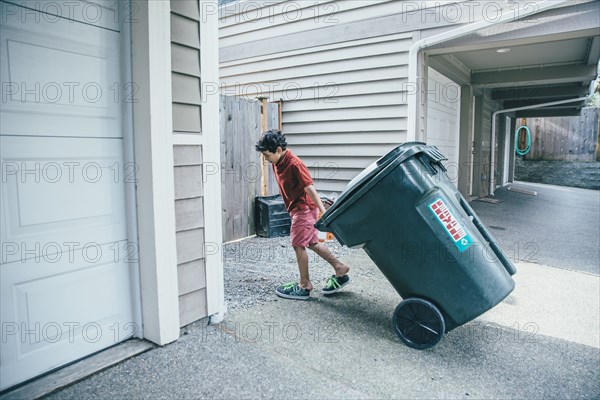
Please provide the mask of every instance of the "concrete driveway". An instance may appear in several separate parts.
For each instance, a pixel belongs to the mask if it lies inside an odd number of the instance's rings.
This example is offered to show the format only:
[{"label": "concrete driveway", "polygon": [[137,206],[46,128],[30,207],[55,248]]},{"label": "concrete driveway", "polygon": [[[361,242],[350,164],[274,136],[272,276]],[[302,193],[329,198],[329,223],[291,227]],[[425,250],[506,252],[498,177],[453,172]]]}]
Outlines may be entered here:
[{"label": "concrete driveway", "polygon": [[[508,185],[496,191],[494,198],[502,201],[499,205],[477,201],[470,202],[472,207],[489,228],[508,256],[519,261],[530,262],[596,274],[600,274],[600,191],[530,183],[518,183]],[[535,192],[537,195],[525,194]]]},{"label": "concrete driveway", "polygon": [[[517,265],[516,289],[505,301],[479,318],[448,333],[436,347],[421,352],[404,346],[390,329],[390,318],[400,297],[362,250],[353,250],[345,259],[353,268],[353,283],[337,295],[325,297],[314,291],[309,301],[273,300],[229,312],[222,324],[207,326],[201,323],[188,327],[184,336],[176,343],[144,353],[52,395],[51,399],[158,398],[288,398],[449,399],[510,398],[563,399],[600,397],[600,279],[598,275],[599,193],[526,184],[517,186],[537,190],[537,196],[500,189],[496,197],[504,201],[499,204],[472,202],[473,206]],[[510,244],[519,244],[519,256],[510,253]],[[537,243],[536,252],[530,256],[531,247],[527,243]]]}]

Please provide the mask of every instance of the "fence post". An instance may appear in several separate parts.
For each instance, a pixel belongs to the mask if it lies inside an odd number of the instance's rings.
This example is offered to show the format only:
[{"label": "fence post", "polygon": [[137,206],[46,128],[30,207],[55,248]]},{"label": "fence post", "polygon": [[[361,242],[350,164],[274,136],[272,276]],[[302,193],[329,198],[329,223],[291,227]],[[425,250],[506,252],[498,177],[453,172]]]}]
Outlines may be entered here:
[{"label": "fence post", "polygon": [[[261,196],[268,196],[268,168],[267,161],[261,153],[260,157],[261,177]],[[257,99],[261,102],[261,106],[260,127],[261,134],[268,130],[268,110],[267,103],[268,97],[258,97]]]},{"label": "fence post", "polygon": [[277,101],[278,105],[278,128],[281,132],[282,130],[282,115],[283,99],[281,98]]}]

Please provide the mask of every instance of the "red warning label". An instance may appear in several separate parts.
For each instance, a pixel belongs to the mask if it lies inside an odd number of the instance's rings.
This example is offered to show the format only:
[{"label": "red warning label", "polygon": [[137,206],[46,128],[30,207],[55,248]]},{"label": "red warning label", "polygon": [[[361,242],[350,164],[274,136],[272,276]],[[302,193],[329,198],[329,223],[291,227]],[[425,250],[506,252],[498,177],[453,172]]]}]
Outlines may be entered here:
[{"label": "red warning label", "polygon": [[448,209],[445,203],[441,199],[437,199],[434,203],[430,204],[430,209],[431,209],[455,242],[457,242],[468,235],[460,224]]}]

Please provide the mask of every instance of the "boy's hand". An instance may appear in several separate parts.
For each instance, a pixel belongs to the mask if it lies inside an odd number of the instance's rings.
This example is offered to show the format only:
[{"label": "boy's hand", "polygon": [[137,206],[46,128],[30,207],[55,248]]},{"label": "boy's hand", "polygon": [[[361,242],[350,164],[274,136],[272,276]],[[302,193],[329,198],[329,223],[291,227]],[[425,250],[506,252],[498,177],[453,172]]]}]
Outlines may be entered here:
[{"label": "boy's hand", "polygon": [[321,198],[322,204],[323,202],[324,207],[326,210],[330,208],[333,205],[334,201],[334,200],[326,196],[322,196]]}]

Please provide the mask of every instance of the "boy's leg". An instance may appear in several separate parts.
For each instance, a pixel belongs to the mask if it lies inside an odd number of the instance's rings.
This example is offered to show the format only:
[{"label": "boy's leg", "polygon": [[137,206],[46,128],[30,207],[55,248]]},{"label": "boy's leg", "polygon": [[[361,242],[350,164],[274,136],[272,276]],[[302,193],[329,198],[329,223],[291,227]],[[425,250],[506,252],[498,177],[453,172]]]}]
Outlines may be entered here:
[{"label": "boy's leg", "polygon": [[309,279],[308,264],[308,255],[305,247],[299,246],[293,246],[296,256],[300,274],[300,282],[298,283],[292,282],[284,284],[276,288],[276,294],[281,297],[290,299],[301,300],[305,300],[309,298],[310,292],[313,288],[313,286]]},{"label": "boy's leg", "polygon": [[304,288],[310,291],[313,287],[309,277],[308,254],[305,247],[294,246],[294,250],[295,252],[300,274],[300,287]]},{"label": "boy's leg", "polygon": [[322,290],[323,295],[327,295],[332,294],[340,290],[351,281],[350,277],[347,274],[350,268],[338,260],[323,243],[318,243],[308,247],[329,263],[334,269],[336,273],[329,278],[328,279],[325,286]]},{"label": "boy's leg", "polygon": [[322,243],[318,243],[308,247],[313,251],[330,264],[334,269],[336,273],[336,277],[341,277],[347,274],[350,268],[337,259],[333,253]]},{"label": "boy's leg", "polygon": [[300,279],[299,286],[310,291],[314,288],[309,277],[309,260],[306,248],[312,243],[319,242],[314,225],[316,221],[316,210],[304,209],[306,210],[295,210],[290,213],[291,220],[290,239],[295,252],[300,274]]},{"label": "boy's leg", "polygon": [[310,227],[309,222],[306,217],[307,212],[297,211],[290,212],[291,222],[290,236],[292,246],[295,252],[300,274],[300,283],[295,283],[291,282],[281,286],[276,289],[276,294],[281,297],[292,299],[304,300],[309,298],[313,286],[309,279],[308,264],[308,255],[306,249],[311,238],[306,236]]}]

